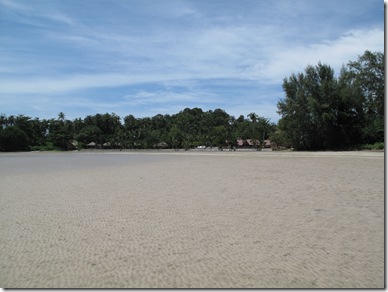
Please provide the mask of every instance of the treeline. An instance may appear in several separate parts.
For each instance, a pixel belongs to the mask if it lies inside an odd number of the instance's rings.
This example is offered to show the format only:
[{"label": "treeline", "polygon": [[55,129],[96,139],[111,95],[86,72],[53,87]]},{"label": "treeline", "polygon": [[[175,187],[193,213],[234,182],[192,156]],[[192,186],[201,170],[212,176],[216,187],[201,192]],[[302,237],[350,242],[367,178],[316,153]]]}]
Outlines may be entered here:
[{"label": "treeline", "polygon": [[57,118],[40,120],[23,115],[13,116],[0,115],[0,151],[67,149],[70,141],[77,141],[77,148],[81,149],[93,141],[99,147],[134,149],[142,149],[159,147],[178,148],[190,148],[201,145],[223,147],[236,145],[238,139],[252,139],[261,143],[269,138],[278,145],[299,150],[332,150],[374,147],[384,148],[384,54],[379,52],[374,53],[367,51],[355,61],[350,62],[342,68],[338,77],[335,76],[334,71],[329,65],[319,63],[315,66],[308,65],[303,73],[294,74],[283,80],[284,98],[279,100],[277,107],[281,117],[277,125],[270,123],[269,119],[261,117],[254,113],[236,118],[221,109],[205,111],[199,108],[187,108],[176,114],[170,115],[157,114],[153,117],[137,118],[130,114],[122,118],[114,114],[98,114],[72,120],[68,120],[62,112]]},{"label": "treeline", "polygon": [[128,115],[122,118],[113,113],[97,114],[71,120],[66,119],[65,114],[61,112],[56,119],[44,119],[32,118],[24,115],[12,116],[0,115],[0,151],[42,150],[68,149],[70,142],[75,141],[78,149],[84,148],[90,143],[95,143],[98,148],[129,149],[143,149],[164,147],[169,148],[192,148],[200,145],[215,147],[235,146],[238,139],[256,139],[260,141],[269,137],[277,127],[267,119],[251,112],[246,118],[242,114],[237,119],[221,109],[205,111],[199,108],[187,108],[176,114],[170,115],[163,115],[159,114],[152,117],[137,118],[132,115]]},{"label": "treeline", "polygon": [[366,51],[357,61],[352,61],[342,68],[339,76],[335,77],[333,69],[329,66],[320,63],[316,66],[308,66],[303,73],[294,74],[283,80],[283,87],[286,97],[278,102],[278,112],[281,116],[276,137],[277,142],[301,150],[347,149],[367,144],[378,144],[380,148],[384,147],[384,53]]}]

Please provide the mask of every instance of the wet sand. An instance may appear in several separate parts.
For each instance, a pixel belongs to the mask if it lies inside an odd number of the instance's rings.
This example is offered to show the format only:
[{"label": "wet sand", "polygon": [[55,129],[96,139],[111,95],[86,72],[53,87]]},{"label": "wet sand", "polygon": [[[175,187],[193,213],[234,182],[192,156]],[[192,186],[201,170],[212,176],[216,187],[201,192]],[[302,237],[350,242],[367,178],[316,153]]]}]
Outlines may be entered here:
[{"label": "wet sand", "polygon": [[0,154],[0,286],[6,288],[243,288],[384,288],[384,153],[366,152],[184,152],[170,153],[96,152]]}]

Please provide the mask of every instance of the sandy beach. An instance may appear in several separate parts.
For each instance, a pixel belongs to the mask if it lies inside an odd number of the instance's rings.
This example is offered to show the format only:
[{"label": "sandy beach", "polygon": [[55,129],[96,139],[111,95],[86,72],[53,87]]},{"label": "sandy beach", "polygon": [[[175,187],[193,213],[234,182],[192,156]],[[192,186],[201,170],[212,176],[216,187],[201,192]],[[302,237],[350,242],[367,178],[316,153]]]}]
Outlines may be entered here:
[{"label": "sandy beach", "polygon": [[380,152],[152,152],[81,152],[62,153],[0,153],[0,286],[4,288],[384,288],[384,153]]}]

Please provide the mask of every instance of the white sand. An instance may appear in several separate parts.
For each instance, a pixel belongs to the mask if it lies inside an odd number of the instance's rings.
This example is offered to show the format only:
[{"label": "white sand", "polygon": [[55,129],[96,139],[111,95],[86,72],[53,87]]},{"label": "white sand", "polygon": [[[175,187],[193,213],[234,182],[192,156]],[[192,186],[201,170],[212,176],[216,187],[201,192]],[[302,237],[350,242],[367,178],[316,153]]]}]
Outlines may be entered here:
[{"label": "white sand", "polygon": [[143,287],[176,288],[248,288],[303,288],[384,288],[384,153],[362,152],[283,153],[275,152],[231,152],[125,153],[77,153],[40,153],[0,154],[0,286],[6,288],[138,288]]}]

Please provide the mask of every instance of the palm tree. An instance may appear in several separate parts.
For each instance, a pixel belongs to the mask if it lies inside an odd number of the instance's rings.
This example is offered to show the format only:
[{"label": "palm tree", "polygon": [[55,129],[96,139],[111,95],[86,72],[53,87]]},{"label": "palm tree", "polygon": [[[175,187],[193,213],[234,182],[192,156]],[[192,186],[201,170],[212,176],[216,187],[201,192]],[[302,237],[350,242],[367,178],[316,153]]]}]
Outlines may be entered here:
[{"label": "palm tree", "polygon": [[0,117],[0,128],[2,128],[6,127],[7,123],[7,118],[5,114],[1,114]]},{"label": "palm tree", "polygon": [[62,123],[65,119],[65,114],[62,112],[61,111],[58,115],[58,120],[62,121]]},{"label": "palm tree", "polygon": [[258,140],[258,138],[256,134],[255,136],[256,131],[255,131],[257,127],[257,121],[259,117],[258,116],[256,113],[253,112],[247,115],[247,116],[252,122],[252,138],[253,146],[259,146],[257,145],[256,144],[256,140]]},{"label": "palm tree", "polygon": [[253,123],[257,123],[256,122],[258,118],[258,115],[255,113],[253,112],[247,115],[247,116]]}]

